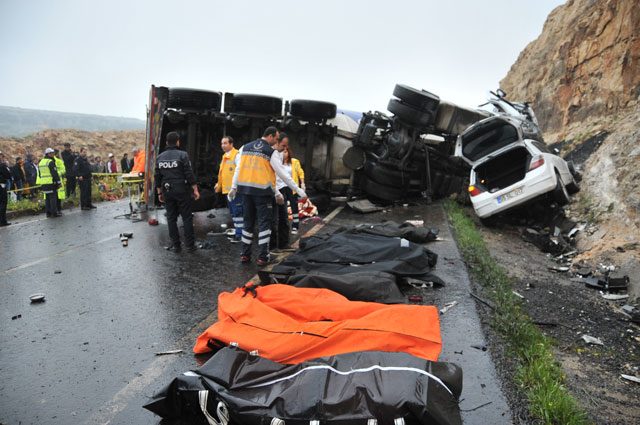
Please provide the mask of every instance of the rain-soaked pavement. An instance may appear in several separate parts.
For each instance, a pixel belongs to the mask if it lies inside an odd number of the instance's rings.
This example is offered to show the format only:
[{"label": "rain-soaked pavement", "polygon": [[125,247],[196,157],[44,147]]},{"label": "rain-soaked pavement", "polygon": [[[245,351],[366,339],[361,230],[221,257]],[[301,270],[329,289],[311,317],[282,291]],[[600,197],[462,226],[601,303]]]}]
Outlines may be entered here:
[{"label": "rain-soaked pavement", "polygon": [[[124,218],[114,218],[128,211],[128,203],[100,204],[96,211],[68,211],[62,218],[26,217],[15,221],[13,225],[0,230],[0,424],[158,424],[160,419],[140,407],[158,390],[178,374],[196,367],[205,360],[194,357],[191,349],[197,335],[215,320],[217,293],[240,286],[256,274],[256,266],[242,266],[238,260],[239,246],[230,244],[223,236],[214,237],[218,243],[214,249],[178,254],[164,251],[168,236],[162,210],[159,215],[160,226],[150,226],[144,221],[134,223]],[[431,243],[428,247],[440,255],[436,272],[448,285],[438,289],[411,289],[411,293],[422,294],[425,303],[442,307],[446,302],[459,301],[441,319],[444,348],[440,360],[455,362],[464,369],[464,384],[461,406],[465,424],[511,424],[510,413],[488,352],[474,349],[471,345],[483,344],[484,340],[474,302],[469,296],[469,283],[466,270],[451,235],[442,207],[438,204],[430,206],[397,207],[388,212],[363,216],[344,209],[319,232],[330,231],[338,226],[384,220],[423,219],[428,226],[438,228],[444,241]],[[214,210],[215,218],[207,217],[212,212],[196,213],[196,232],[199,239],[229,218],[225,210]],[[45,292],[46,303],[30,305],[29,294]],[[118,235],[123,232],[135,234],[126,248],[121,245]],[[158,356],[154,353],[174,349],[183,349],[181,354]],[[318,223],[308,223],[302,227],[302,234]],[[465,412],[489,402],[488,406]]]}]

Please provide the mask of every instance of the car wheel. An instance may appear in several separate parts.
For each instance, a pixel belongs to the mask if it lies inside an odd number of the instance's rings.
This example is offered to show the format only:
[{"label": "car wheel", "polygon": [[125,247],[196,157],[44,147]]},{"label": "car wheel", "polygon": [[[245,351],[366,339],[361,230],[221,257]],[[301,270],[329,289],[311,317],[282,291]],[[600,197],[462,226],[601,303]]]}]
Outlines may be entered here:
[{"label": "car wheel", "polygon": [[366,178],[361,179],[361,189],[371,197],[386,201],[391,201],[391,202],[400,200],[405,197],[404,192],[396,187],[392,187],[380,184],[373,181],[365,177]]},{"label": "car wheel", "polygon": [[336,117],[337,108],[335,104],[327,102],[310,100],[305,100],[295,99],[290,102],[290,114],[295,117],[305,120],[332,119]]},{"label": "car wheel", "polygon": [[578,193],[580,191],[580,187],[579,184],[574,177],[573,181],[566,186],[567,192],[571,195]]},{"label": "car wheel", "polygon": [[562,181],[559,173],[556,170],[556,174],[557,182],[556,187],[553,192],[553,197],[557,204],[561,206],[567,205],[570,201],[570,197],[566,187],[565,186]]},{"label": "car wheel", "polygon": [[182,88],[170,88],[168,94],[167,107],[177,109],[201,109],[221,111],[222,93],[202,90],[197,90]]},{"label": "car wheel", "polygon": [[434,113],[422,111],[397,99],[391,99],[388,104],[387,110],[393,114],[398,118],[408,124],[420,127],[425,127],[431,124],[434,118]]},{"label": "car wheel", "polygon": [[282,99],[277,97],[249,94],[233,94],[228,106],[226,104],[226,112],[233,113],[237,113],[254,114],[272,116],[282,116]]},{"label": "car wheel", "polygon": [[418,90],[402,84],[397,84],[394,89],[393,95],[408,105],[412,106],[420,110],[431,112],[434,118],[441,99],[436,95],[424,90]]}]

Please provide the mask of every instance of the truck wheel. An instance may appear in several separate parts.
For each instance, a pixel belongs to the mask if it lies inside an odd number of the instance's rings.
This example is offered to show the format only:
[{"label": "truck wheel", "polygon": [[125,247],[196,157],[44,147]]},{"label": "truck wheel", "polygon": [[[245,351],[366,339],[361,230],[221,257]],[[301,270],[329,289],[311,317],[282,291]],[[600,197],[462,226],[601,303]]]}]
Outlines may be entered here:
[{"label": "truck wheel", "polygon": [[310,100],[295,99],[290,102],[290,112],[292,116],[305,120],[327,119],[336,118],[337,108],[335,104],[327,102]]},{"label": "truck wheel", "polygon": [[413,106],[406,104],[399,100],[395,99],[391,99],[388,104],[387,110],[392,113],[401,120],[404,121],[408,124],[420,127],[425,127],[433,123],[434,117],[434,113],[422,111]]},{"label": "truck wheel", "polygon": [[226,106],[225,112],[232,113],[239,113],[254,114],[272,116],[282,116],[282,99],[277,97],[240,93],[242,94],[233,94],[229,105]]},{"label": "truck wheel", "polygon": [[170,88],[168,96],[167,107],[177,109],[201,109],[221,111],[222,93],[202,90],[198,90],[183,88]]},{"label": "truck wheel", "polygon": [[420,110],[431,112],[435,116],[440,100],[438,96],[427,91],[414,89],[414,88],[401,84],[397,84],[394,89],[393,95],[408,105],[412,106]]},{"label": "truck wheel", "polygon": [[414,172],[404,171],[386,166],[373,161],[367,161],[364,166],[364,172],[367,177],[377,183],[387,186],[400,188],[407,187],[410,183],[411,180],[416,180],[421,177]]},{"label": "truck wheel", "polygon": [[570,201],[570,197],[566,187],[565,186],[562,181],[559,173],[556,170],[556,174],[557,182],[556,187],[553,192],[553,197],[556,202],[559,206],[563,206],[567,205]]},{"label": "truck wheel", "polygon": [[361,179],[361,189],[371,197],[386,201],[397,201],[403,199],[405,196],[404,192],[396,187],[392,187],[380,184],[373,181],[365,177]]}]

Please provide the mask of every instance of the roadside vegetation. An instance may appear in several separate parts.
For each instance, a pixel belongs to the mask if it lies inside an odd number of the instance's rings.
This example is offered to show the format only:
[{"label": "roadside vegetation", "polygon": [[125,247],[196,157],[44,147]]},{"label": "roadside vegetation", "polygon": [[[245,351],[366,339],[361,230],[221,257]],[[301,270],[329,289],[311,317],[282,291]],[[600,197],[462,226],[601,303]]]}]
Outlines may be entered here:
[{"label": "roadside vegetation", "polygon": [[514,379],[529,401],[529,412],[545,424],[580,425],[590,423],[583,411],[564,385],[565,377],[560,366],[553,356],[551,339],[543,335],[520,306],[521,299],[513,293],[513,285],[505,270],[492,258],[480,233],[464,209],[455,202],[450,201],[445,204],[449,219],[454,229],[457,242],[473,277],[483,288],[484,295],[495,305],[492,316],[492,326],[507,344],[507,350],[516,359],[517,369]]}]

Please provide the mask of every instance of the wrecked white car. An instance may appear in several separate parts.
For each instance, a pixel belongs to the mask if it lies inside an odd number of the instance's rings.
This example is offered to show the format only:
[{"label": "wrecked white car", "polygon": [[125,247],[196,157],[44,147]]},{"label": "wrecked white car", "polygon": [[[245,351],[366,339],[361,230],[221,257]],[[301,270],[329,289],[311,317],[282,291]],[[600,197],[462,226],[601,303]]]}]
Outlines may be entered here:
[{"label": "wrecked white car", "polygon": [[472,205],[477,215],[486,221],[490,218],[517,206],[546,197],[561,206],[569,203],[569,195],[579,191],[579,176],[572,164],[551,152],[543,141],[535,116],[528,104],[514,104],[504,100],[504,92],[499,91],[490,102],[497,110],[496,115],[473,124],[462,133],[458,140],[455,155],[461,157],[471,165],[469,193]]}]

